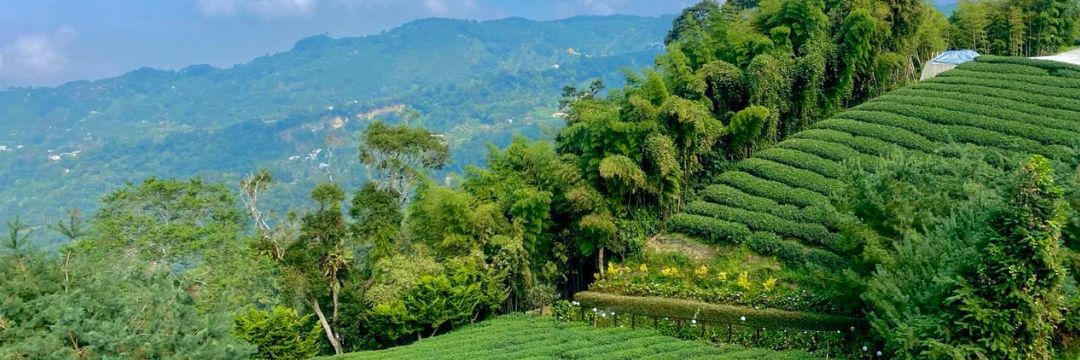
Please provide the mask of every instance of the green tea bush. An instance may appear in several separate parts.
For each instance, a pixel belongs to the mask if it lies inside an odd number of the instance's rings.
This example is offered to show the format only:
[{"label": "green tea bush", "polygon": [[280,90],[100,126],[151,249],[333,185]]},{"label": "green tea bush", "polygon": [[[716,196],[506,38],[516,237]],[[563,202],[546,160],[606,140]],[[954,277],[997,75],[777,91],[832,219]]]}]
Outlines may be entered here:
[{"label": "green tea bush", "polygon": [[786,265],[798,267],[804,265],[806,261],[805,246],[795,241],[784,240],[774,233],[768,232],[755,232],[747,238],[747,245],[753,250],[763,255],[774,256]]},{"label": "green tea bush", "polygon": [[[1080,122],[1064,121],[1058,119],[1080,115],[1071,113],[1054,115],[1039,114],[1047,111],[1023,112],[1015,109],[1022,107],[1017,103],[1002,107],[1001,99],[991,99],[990,104],[974,102],[970,99],[962,100],[935,95],[937,94],[918,95],[898,94],[894,93],[880,97],[876,101],[883,103],[917,105],[927,107],[956,110],[966,113],[984,115],[983,121],[999,121],[996,117],[1002,117],[1044,128],[1080,132]],[[1047,109],[1036,107],[1034,108],[1046,110]]]},{"label": "green tea bush", "polygon": [[989,72],[1006,74],[1029,75],[1044,76],[1049,75],[1049,70],[1033,66],[993,63],[978,61],[975,61],[962,64],[955,69],[982,72]]},{"label": "green tea bush", "polygon": [[815,128],[829,129],[846,132],[855,135],[860,135],[878,139],[904,147],[909,149],[923,151],[929,151],[937,146],[934,143],[919,133],[905,129],[905,127],[892,124],[886,124],[865,122],[848,119],[844,117],[838,117],[822,121],[815,124]]},{"label": "green tea bush", "polygon": [[1071,109],[1077,109],[1080,105],[1080,100],[1076,99],[1076,93],[1074,89],[1067,89],[999,79],[989,79],[965,77],[940,77],[927,81],[933,83],[976,86],[1008,90],[1026,91],[1033,94],[1042,95],[1053,98],[1059,102],[1060,106],[1066,106]]},{"label": "green tea bush", "polygon": [[[1001,111],[1029,114],[1035,117],[1053,119],[1073,119],[1080,116],[1080,112],[1041,106],[1033,103],[1014,100],[1018,98],[1010,96],[1005,98],[1006,93],[1000,92],[995,94],[987,93],[968,93],[953,91],[937,90],[920,86],[912,86],[891,93],[884,96],[889,97],[899,96],[909,99],[919,99],[926,102],[936,103],[940,100],[953,100],[967,105],[969,109],[973,108],[982,110],[985,115],[996,116],[1009,113],[1002,113]],[[1056,126],[1070,126],[1064,129],[1072,129],[1076,122],[1070,121],[1055,121]],[[1021,93],[1017,95],[1023,96],[1028,94]]]},{"label": "green tea bush", "polygon": [[719,183],[726,184],[750,194],[771,199],[783,204],[789,204],[797,206],[804,207],[829,203],[829,199],[821,194],[809,190],[798,188],[794,188],[785,184],[775,181],[759,178],[747,173],[739,171],[727,171],[716,178]]},{"label": "green tea bush", "polygon": [[686,205],[686,211],[692,214],[697,214],[712,217],[731,222],[739,221],[752,230],[772,232],[782,236],[798,238],[810,243],[828,246],[832,245],[834,236],[822,225],[818,224],[800,223],[784,219],[768,214],[700,201],[696,201]]},{"label": "green tea bush", "polygon": [[861,154],[858,150],[848,146],[846,143],[854,137],[850,134],[833,130],[821,129],[810,129],[795,134],[792,138],[777,144],[777,148],[783,148],[797,150],[816,155],[820,157],[837,161],[842,161],[857,157]]},{"label": "green tea bush", "polygon": [[738,243],[742,242],[744,237],[750,235],[750,231],[746,225],[738,223],[720,220],[711,217],[681,213],[673,216],[668,220],[669,230],[702,237],[712,242],[719,243]]},{"label": "green tea bush", "polygon": [[1080,143],[1080,137],[1076,133],[1030,124],[987,117],[966,111],[962,108],[949,110],[918,105],[903,104],[891,101],[873,101],[860,106],[861,110],[881,111],[918,118],[939,124],[969,126],[1025,138],[1045,143],[1073,146]]},{"label": "green tea bush", "polygon": [[831,179],[838,179],[844,176],[846,169],[840,163],[811,154],[799,151],[783,148],[775,147],[759,152],[754,156],[797,168],[812,171]]},{"label": "green tea bush", "polygon": [[[800,150],[824,158],[839,161],[848,161],[855,159],[866,162],[873,162],[877,160],[876,156],[885,156],[894,151],[904,150],[903,148],[892,143],[884,142],[877,138],[862,136],[855,136],[845,132],[825,129],[809,129],[796,134],[782,143],[778,147]],[[843,155],[834,148],[829,143],[847,148],[852,151],[841,150]]]},{"label": "green tea bush", "polygon": [[580,292],[575,295],[575,300],[580,302],[583,307],[613,310],[625,313],[632,313],[650,316],[695,319],[705,322],[723,324],[730,323],[753,327],[779,329],[795,329],[817,331],[850,331],[853,327],[858,329],[864,326],[859,319],[843,316],[769,309],[757,309],[745,307],[705,303],[696,301],[664,298],[626,296],[594,292]]},{"label": "green tea bush", "polygon": [[982,55],[977,58],[977,62],[983,63],[998,64],[1021,65],[1035,67],[1052,71],[1057,70],[1067,70],[1080,71],[1080,66],[1060,62],[1027,58],[1006,56],[988,55]]},{"label": "green tea bush", "polygon": [[1003,74],[987,72],[980,72],[963,70],[949,71],[948,74],[941,74],[947,77],[962,77],[999,80],[1019,82],[1042,86],[1046,85],[1064,88],[1080,88],[1080,80],[1063,77],[1043,76],[1037,76],[1017,74]]},{"label": "green tea bush", "polygon": [[804,170],[759,158],[750,158],[739,163],[738,168],[746,172],[765,179],[777,181],[793,187],[803,188],[823,195],[827,195],[843,188],[844,184],[838,180],[827,178],[814,172]]},{"label": "green tea bush", "polygon": [[1029,92],[1019,89],[1005,88],[974,84],[968,84],[949,82],[932,82],[928,81],[913,85],[909,88],[918,89],[926,89],[953,92],[975,94],[983,94],[986,96],[1012,99],[1052,109],[1058,109],[1072,111],[1080,111],[1080,101],[1075,101],[1070,99]]},{"label": "green tea bush", "polygon": [[808,220],[809,216],[805,215],[799,208],[791,205],[780,204],[773,200],[762,197],[751,195],[729,186],[721,184],[716,184],[707,187],[700,192],[701,196],[710,202],[737,207],[753,211],[771,214],[781,218],[794,221],[801,220]]}]

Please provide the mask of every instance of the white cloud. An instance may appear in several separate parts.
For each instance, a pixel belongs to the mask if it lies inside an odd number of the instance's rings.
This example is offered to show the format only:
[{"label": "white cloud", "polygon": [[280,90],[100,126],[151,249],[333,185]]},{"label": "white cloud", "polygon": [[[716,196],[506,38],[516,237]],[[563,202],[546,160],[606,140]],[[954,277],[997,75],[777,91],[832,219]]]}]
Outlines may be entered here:
[{"label": "white cloud", "polygon": [[615,0],[578,0],[577,2],[579,6],[587,10],[592,13],[599,15],[609,15],[615,13],[620,8],[625,5],[623,1]]},{"label": "white cloud", "polygon": [[317,6],[317,0],[198,0],[197,4],[200,11],[203,15],[213,17],[227,17],[248,14],[252,14],[266,19],[275,18],[297,17],[309,15],[315,11]]},{"label": "white cloud", "polygon": [[197,9],[206,17],[228,17],[252,15],[267,19],[302,17],[311,15],[324,7],[330,9],[334,8],[352,11],[385,11],[420,10],[424,13],[431,16],[445,16],[453,14],[463,14],[467,11],[481,10],[481,5],[475,0],[196,0]]},{"label": "white cloud", "polygon": [[13,41],[0,47],[0,77],[8,77],[26,80],[41,77],[54,75],[65,69],[69,61],[66,48],[77,38],[77,31],[72,27],[65,25],[50,33],[29,34],[16,37]]},{"label": "white cloud", "polygon": [[332,0],[333,3],[349,10],[386,11],[395,11],[419,9],[423,11],[426,15],[435,16],[445,16],[454,14],[461,15],[467,12],[484,10],[476,0]]}]

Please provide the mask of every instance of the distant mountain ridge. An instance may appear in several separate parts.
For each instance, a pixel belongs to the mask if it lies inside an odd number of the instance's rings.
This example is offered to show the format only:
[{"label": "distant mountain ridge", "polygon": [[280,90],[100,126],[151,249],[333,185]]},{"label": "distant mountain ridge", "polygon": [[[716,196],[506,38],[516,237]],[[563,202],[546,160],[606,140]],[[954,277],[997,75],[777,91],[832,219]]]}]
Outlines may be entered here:
[{"label": "distant mountain ridge", "polygon": [[[562,86],[601,78],[614,85],[622,81],[621,69],[651,66],[673,17],[605,16],[538,21],[515,18],[486,21],[435,19],[418,20],[381,33],[362,37],[336,38],[320,35],[298,40],[292,49],[227,68],[195,65],[174,71],[143,68],[110,79],[71,82],[54,88],[11,88],[0,93],[0,145],[9,150],[0,152],[0,219],[20,216],[39,224],[62,215],[64,209],[76,207],[91,211],[99,196],[129,181],[138,181],[149,176],[172,177],[202,176],[212,180],[232,181],[241,174],[263,166],[273,168],[287,185],[291,196],[303,196],[305,187],[322,176],[320,170],[354,174],[346,182],[363,180],[353,155],[355,134],[369,119],[361,115],[376,109],[403,105],[423,115],[413,122],[450,135],[456,158],[453,170],[482,160],[485,142],[505,143],[514,132],[536,137],[563,121],[552,116]],[[342,140],[334,159],[329,156],[328,136]],[[326,149],[310,162],[288,160]],[[392,120],[401,118],[392,111],[380,116]]]}]

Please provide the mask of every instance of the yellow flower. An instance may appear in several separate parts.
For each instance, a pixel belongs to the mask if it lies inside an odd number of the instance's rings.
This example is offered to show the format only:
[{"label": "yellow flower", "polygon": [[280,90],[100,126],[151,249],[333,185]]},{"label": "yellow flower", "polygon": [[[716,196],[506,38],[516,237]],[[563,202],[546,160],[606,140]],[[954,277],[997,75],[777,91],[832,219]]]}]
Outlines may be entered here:
[{"label": "yellow flower", "polygon": [[667,267],[661,270],[661,274],[664,276],[676,276],[680,275],[678,269],[671,267]]},{"label": "yellow flower", "polygon": [[710,270],[705,266],[703,265],[696,269],[695,273],[700,277],[704,277],[708,274],[708,270]]},{"label": "yellow flower", "polygon": [[742,288],[746,290],[750,290],[751,288],[751,284],[749,280],[748,273],[746,272],[741,272],[737,280],[737,285]]},{"label": "yellow flower", "polygon": [[728,273],[726,272],[720,272],[718,275],[719,280],[724,281],[726,281],[728,276]]},{"label": "yellow flower", "polygon": [[608,273],[613,276],[618,275],[620,268],[613,263],[609,263],[608,266]]},{"label": "yellow flower", "polygon": [[644,263],[642,263],[639,267],[640,272],[647,274],[648,272],[648,268],[646,264]]},{"label": "yellow flower", "polygon": [[770,277],[762,284],[766,292],[771,291],[775,286],[777,282],[777,279],[773,277]]}]

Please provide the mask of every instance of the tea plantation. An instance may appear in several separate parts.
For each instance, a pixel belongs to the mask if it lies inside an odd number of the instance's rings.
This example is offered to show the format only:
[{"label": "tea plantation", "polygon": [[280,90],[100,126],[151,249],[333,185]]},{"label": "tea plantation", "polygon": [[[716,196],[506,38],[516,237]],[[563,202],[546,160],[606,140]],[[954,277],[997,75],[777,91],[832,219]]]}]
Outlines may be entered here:
[{"label": "tea plantation", "polygon": [[748,349],[736,346],[720,347],[701,342],[683,340],[661,335],[653,331],[611,328],[597,329],[578,323],[561,323],[547,317],[530,317],[518,315],[494,319],[409,345],[380,351],[358,352],[332,358],[346,360],[391,359],[692,359],[812,359],[811,355],[801,352],[781,352],[759,349]]},{"label": "tea plantation", "polygon": [[675,215],[670,221],[673,230],[697,236],[706,242],[745,244],[760,254],[774,256],[783,263],[796,266],[810,262],[833,268],[844,266],[846,260],[837,255],[836,226],[827,217],[831,195],[846,188],[844,177],[846,162],[856,161],[870,167],[882,156],[897,152],[930,154],[948,144],[966,144],[1020,154],[1040,154],[1051,159],[1067,160],[1075,157],[1080,140],[1080,66],[1018,58],[983,56],[935,78],[897,90],[820,122],[769,149],[761,151],[719,176],[701,194],[701,200],[690,203],[682,214]]}]

